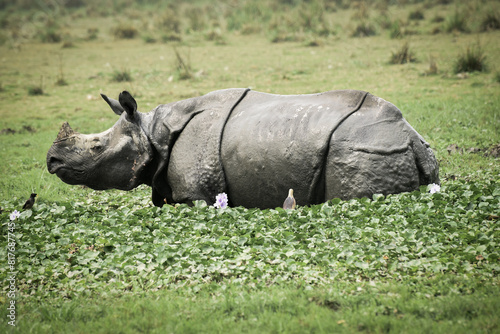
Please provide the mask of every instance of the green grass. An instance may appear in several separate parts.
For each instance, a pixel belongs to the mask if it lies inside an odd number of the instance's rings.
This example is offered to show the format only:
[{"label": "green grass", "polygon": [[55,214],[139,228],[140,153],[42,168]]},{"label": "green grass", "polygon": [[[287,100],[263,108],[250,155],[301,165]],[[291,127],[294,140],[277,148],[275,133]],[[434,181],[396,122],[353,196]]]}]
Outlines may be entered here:
[{"label": "green grass", "polygon": [[[500,31],[493,29],[478,34],[430,33],[436,28],[446,27],[447,22],[433,22],[432,17],[452,18],[455,13],[468,9],[467,28],[479,33],[484,12],[467,4],[389,6],[385,9],[370,5],[352,8],[316,3],[310,7],[293,6],[293,2],[252,2],[236,8],[223,3],[207,7],[205,2],[171,5],[172,11],[131,7],[95,6],[91,5],[53,14],[62,35],[71,37],[75,47],[62,49],[59,43],[42,43],[35,34],[38,20],[22,28],[14,24],[31,15],[27,9],[2,15],[4,42],[0,47],[1,98],[0,137],[0,205],[5,212],[1,214],[0,257],[6,260],[9,213],[20,209],[31,192],[38,193],[37,204],[16,221],[16,261],[18,297],[17,332],[114,332],[350,332],[461,333],[498,331],[500,235],[497,227],[500,203],[499,160],[485,154],[499,142],[500,102],[498,70],[492,62],[492,72],[474,72],[460,78],[453,72],[457,56],[480,39],[483,56],[490,61],[498,59]],[[363,89],[398,105],[407,121],[431,144],[440,164],[442,192],[431,195],[424,189],[411,193],[301,207],[293,212],[232,208],[221,212],[198,203],[197,207],[152,207],[147,186],[130,192],[111,191],[99,192],[65,184],[46,171],[45,156],[64,120],[80,133],[100,133],[115,124],[117,117],[99,97],[101,92],[115,99],[122,90],[131,91],[144,113],[159,105],[229,87],[245,87],[277,94],[311,93],[337,89]],[[406,22],[412,13],[420,11],[424,18],[403,24],[414,55],[419,60],[432,59],[440,71],[429,77],[429,62],[388,65],[391,51],[399,49],[402,41],[389,39],[390,28],[377,19],[384,9],[393,22]],[[140,35],[166,42],[148,43],[146,39],[116,39],[112,31],[119,23],[106,16],[114,12]],[[379,35],[362,38],[349,37],[361,19],[374,26]],[[0,304],[1,328],[7,326],[7,284],[3,284]],[[126,69],[133,81],[112,81],[116,69]],[[28,88],[41,82],[42,77],[44,95],[30,95]],[[464,153],[448,154],[447,147],[455,143]],[[181,81],[182,62],[192,75]],[[1,264],[0,279],[5,282],[7,265]],[[56,84],[63,77],[67,85]],[[321,13],[316,22],[310,18]]]},{"label": "green grass", "polygon": [[300,333],[308,332],[331,333],[374,332],[437,333],[468,333],[476,331],[493,332],[498,330],[496,315],[500,303],[497,289],[478,280],[464,279],[452,279],[439,277],[431,280],[416,280],[409,283],[335,283],[328,287],[313,289],[298,285],[271,286],[264,289],[226,285],[222,287],[210,285],[195,286],[188,289],[159,291],[115,298],[77,299],[69,301],[59,301],[44,305],[34,303],[22,304],[21,310],[30,312],[30,321],[20,320],[19,331],[27,332],[36,328],[36,333],[77,332],[84,328],[89,332],[102,333],[134,333],[138,331],[156,333],[173,332],[180,333],[205,332],[243,333],[281,332]]}]

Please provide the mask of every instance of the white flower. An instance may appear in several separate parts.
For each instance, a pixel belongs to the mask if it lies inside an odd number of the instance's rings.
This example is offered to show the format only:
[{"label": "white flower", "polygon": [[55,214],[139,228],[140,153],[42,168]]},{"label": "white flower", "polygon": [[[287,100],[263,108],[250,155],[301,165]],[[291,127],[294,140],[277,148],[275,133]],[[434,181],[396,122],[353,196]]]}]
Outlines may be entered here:
[{"label": "white flower", "polygon": [[436,184],[432,183],[434,184],[429,184],[428,187],[429,193],[431,193],[432,194],[440,191],[440,185]]},{"label": "white flower", "polygon": [[217,208],[219,208],[223,209],[227,207],[228,203],[228,199],[227,194],[223,192],[223,193],[218,194],[216,197],[216,201],[214,205]]},{"label": "white flower", "polygon": [[20,216],[20,212],[16,210],[14,210],[10,215],[10,220],[13,221],[19,217]]}]

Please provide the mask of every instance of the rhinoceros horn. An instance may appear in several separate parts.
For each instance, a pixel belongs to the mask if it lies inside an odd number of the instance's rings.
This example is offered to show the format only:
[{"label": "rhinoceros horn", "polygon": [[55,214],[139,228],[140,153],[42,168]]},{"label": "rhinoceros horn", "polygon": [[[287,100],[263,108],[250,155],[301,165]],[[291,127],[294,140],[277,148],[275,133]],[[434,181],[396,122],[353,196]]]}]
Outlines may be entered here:
[{"label": "rhinoceros horn", "polygon": [[60,130],[57,136],[56,141],[58,141],[66,139],[71,136],[75,134],[75,132],[70,126],[68,122],[64,122],[62,125]]}]

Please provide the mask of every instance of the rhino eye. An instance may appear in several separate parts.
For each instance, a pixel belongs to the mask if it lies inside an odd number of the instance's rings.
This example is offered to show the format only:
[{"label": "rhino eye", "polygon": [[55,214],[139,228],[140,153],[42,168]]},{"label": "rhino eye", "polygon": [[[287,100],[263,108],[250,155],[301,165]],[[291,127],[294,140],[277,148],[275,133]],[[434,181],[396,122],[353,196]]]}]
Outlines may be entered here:
[{"label": "rhino eye", "polygon": [[95,139],[91,148],[94,151],[101,151],[102,149],[102,144],[98,141],[96,140]]}]

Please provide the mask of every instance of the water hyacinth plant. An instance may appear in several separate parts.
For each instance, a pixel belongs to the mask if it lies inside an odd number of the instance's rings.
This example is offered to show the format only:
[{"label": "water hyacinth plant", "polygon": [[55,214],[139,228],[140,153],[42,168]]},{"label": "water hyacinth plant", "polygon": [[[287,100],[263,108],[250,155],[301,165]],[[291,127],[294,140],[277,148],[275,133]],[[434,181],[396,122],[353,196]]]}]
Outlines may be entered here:
[{"label": "water hyacinth plant", "polygon": [[428,184],[429,193],[433,194],[440,191],[441,188],[440,185],[432,183],[434,184]]},{"label": "water hyacinth plant", "polygon": [[216,201],[214,205],[217,208],[223,209],[227,207],[228,205],[228,199],[227,194],[223,192],[224,193],[221,193],[216,196]]},{"label": "water hyacinth plant", "polygon": [[20,214],[20,212],[16,210],[14,210],[10,215],[10,220],[13,221],[18,218],[19,218]]}]

